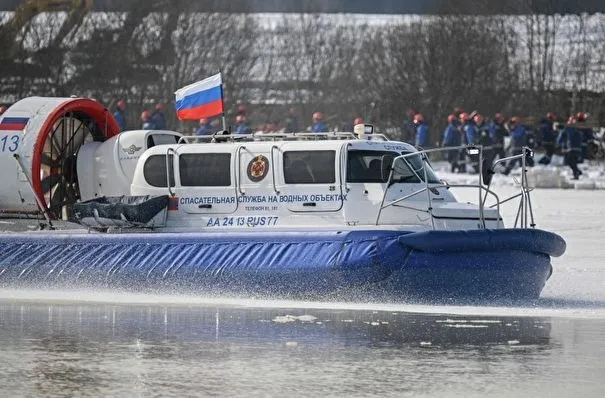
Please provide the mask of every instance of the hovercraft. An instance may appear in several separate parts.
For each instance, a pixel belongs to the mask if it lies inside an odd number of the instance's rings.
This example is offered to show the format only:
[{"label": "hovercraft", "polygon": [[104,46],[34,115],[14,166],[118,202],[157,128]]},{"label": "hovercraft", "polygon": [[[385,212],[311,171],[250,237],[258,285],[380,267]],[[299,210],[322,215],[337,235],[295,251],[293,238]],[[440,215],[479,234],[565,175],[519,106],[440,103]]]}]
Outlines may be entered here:
[{"label": "hovercraft", "polygon": [[[479,204],[458,203],[451,190],[459,187],[440,181],[431,166],[428,154],[442,149],[420,151],[407,143],[391,141],[374,132],[371,125],[358,125],[353,133],[221,135],[189,138],[173,131],[143,130],[120,132],[113,117],[102,105],[90,99],[28,98],[15,103],[0,119],[0,161],[4,182],[0,197],[1,226],[0,245],[0,286],[90,286],[141,291],[152,289],[236,294],[256,297],[404,299],[482,299],[493,300],[538,298],[552,271],[550,257],[563,255],[566,243],[558,235],[535,228],[528,184],[523,174],[519,195],[502,200],[483,181],[459,188],[478,190]],[[500,212],[500,203],[519,198],[519,209],[514,228],[505,228]],[[444,148],[469,152],[482,168],[482,147]]]}]

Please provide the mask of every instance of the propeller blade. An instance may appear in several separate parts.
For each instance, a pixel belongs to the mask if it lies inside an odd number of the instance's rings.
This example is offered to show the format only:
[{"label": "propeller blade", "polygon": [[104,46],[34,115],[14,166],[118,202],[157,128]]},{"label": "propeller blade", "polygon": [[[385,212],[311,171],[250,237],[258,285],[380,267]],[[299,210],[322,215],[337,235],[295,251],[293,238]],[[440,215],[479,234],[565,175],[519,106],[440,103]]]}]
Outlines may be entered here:
[{"label": "propeller blade", "polygon": [[51,189],[61,181],[61,175],[57,174],[51,174],[43,179],[41,183],[42,189],[44,193],[48,193]]},{"label": "propeller blade", "polygon": [[42,153],[41,158],[41,163],[50,167],[51,168],[56,168],[60,166],[61,164],[60,158],[58,159],[53,159],[46,153]]},{"label": "propeller blade", "polygon": [[60,209],[62,206],[64,202],[65,198],[65,187],[61,184],[60,184],[52,195],[49,208],[54,210],[55,209]]}]

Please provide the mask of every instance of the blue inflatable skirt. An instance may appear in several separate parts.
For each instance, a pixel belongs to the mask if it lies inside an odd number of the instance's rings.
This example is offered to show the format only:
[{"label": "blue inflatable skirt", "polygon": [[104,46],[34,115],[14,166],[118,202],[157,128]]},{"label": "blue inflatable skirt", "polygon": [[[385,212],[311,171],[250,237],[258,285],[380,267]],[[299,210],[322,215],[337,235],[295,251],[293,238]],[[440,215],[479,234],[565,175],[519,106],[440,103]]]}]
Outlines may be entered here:
[{"label": "blue inflatable skirt", "polygon": [[250,232],[208,233],[64,234],[58,233],[0,234],[0,286],[53,287],[85,287],[112,288],[137,292],[153,290],[207,294],[232,294],[266,298],[395,300],[418,299],[447,299],[463,298],[480,299],[537,298],[551,273],[550,256],[560,256],[565,250],[565,241],[558,235],[535,229],[503,229],[495,230],[403,232],[393,231],[267,232],[256,230]]}]

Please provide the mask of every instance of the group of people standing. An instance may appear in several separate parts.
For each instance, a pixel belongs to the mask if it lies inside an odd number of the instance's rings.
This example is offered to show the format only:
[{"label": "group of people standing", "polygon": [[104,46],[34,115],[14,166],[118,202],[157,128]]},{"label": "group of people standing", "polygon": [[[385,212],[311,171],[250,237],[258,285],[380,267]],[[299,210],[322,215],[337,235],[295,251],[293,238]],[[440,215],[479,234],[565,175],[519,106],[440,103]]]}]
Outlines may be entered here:
[{"label": "group of people standing", "polygon": [[[594,131],[587,123],[588,114],[581,112],[570,116],[566,123],[561,123],[553,112],[548,112],[542,120],[535,126],[525,123],[516,115],[507,120],[502,113],[496,113],[490,121],[477,112],[468,113],[458,110],[448,116],[447,125],[443,133],[441,147],[483,146],[483,164],[479,168],[479,157],[475,155],[468,155],[466,150],[453,149],[446,154],[452,172],[462,172],[483,170],[483,179],[487,184],[491,179],[493,161],[510,156],[522,155],[524,147],[544,150],[544,155],[539,159],[540,164],[549,165],[555,152],[563,155],[565,163],[572,169],[574,179],[578,179],[582,173],[578,166],[588,155],[588,144],[597,138]],[[428,127],[421,114],[415,114],[412,120],[415,130],[415,145],[424,149],[431,148]],[[502,173],[507,174],[521,162],[521,157],[508,162]],[[533,159],[529,156],[525,162],[530,167],[534,165]],[[505,137],[510,137],[509,145],[505,146]],[[469,165],[472,169],[468,170]]]},{"label": "group of people standing", "polygon": [[[235,123],[231,128],[231,133],[236,135],[247,134],[251,134],[255,132],[274,133],[278,132],[283,133],[298,133],[302,131],[296,108],[290,108],[286,117],[283,123],[268,123],[262,126],[252,127],[248,120],[247,110],[245,106],[240,105],[235,116]],[[194,135],[209,135],[221,130],[222,127],[218,119],[208,119],[204,118],[199,120],[199,126]],[[314,112],[312,116],[312,123],[308,131],[316,133],[325,133],[329,132],[329,128],[324,120],[324,116],[322,112]],[[362,119],[356,119],[357,122]]]},{"label": "group of people standing", "polygon": [[[140,128],[144,130],[162,130],[166,129],[166,117],[164,113],[164,105],[161,103],[155,103],[153,109],[153,111],[143,110],[140,116]],[[123,100],[119,100],[116,104],[116,108],[113,114],[114,117],[122,131],[128,130],[128,125],[126,111],[126,102]]]},{"label": "group of people standing", "polygon": [[[454,149],[447,152],[447,158],[452,172],[478,172],[482,169],[484,181],[489,182],[493,173],[491,167],[494,161],[510,156],[521,155],[524,147],[544,150],[544,155],[539,159],[540,164],[549,165],[555,152],[563,155],[565,162],[572,170],[574,179],[578,179],[582,172],[577,165],[588,157],[588,144],[596,139],[594,131],[587,123],[588,113],[582,112],[572,115],[563,124],[553,112],[549,112],[537,123],[526,123],[517,116],[512,116],[507,120],[502,113],[497,113],[489,120],[477,112],[468,113],[456,108],[447,118],[447,125],[438,144],[442,147],[483,146],[483,162],[480,168],[478,155],[469,155],[466,150]],[[235,123],[231,128],[231,134],[251,134],[257,131],[270,132],[295,133],[305,131],[316,133],[326,133],[330,131],[322,112],[317,111],[312,114],[310,127],[302,129],[296,108],[290,108],[283,122],[253,128],[249,122],[246,105],[239,105],[235,117]],[[422,114],[410,110],[402,131],[402,140],[411,143],[420,148],[427,149],[432,147],[428,124]],[[156,103],[152,111],[144,110],[140,117],[140,128],[145,130],[166,129],[166,120],[163,103]],[[193,134],[198,135],[209,135],[224,129],[219,118],[209,119],[199,119],[199,125]],[[123,130],[127,130],[126,103],[123,99],[117,102],[114,117]],[[522,161],[518,158],[508,162],[503,170],[503,174],[507,174]],[[357,117],[349,127],[365,123],[361,117]],[[528,157],[526,161],[526,165],[533,166],[533,159]],[[510,138],[508,146],[504,145],[506,136]]]}]

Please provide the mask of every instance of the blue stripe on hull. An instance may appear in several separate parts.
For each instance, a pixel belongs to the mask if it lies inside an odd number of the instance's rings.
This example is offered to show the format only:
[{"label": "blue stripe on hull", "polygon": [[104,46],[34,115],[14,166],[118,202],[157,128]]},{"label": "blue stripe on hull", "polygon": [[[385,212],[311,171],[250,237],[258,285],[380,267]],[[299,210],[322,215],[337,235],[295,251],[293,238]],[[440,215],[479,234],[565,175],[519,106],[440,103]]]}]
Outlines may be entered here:
[{"label": "blue stripe on hull", "polygon": [[[537,235],[530,231],[526,233],[543,241],[524,248],[518,244],[518,234],[523,235],[528,230],[520,230],[514,235],[497,231],[478,231],[479,236],[490,237],[489,250],[452,250],[440,252],[427,247],[419,250],[416,238],[429,239],[436,248],[442,239],[449,241],[460,231],[441,234],[382,231],[272,233],[257,231],[246,233],[146,234],[104,235],[0,235],[0,284],[14,286],[75,286],[114,287],[136,291],[155,289],[184,290],[205,293],[235,293],[257,296],[304,297],[309,298],[339,295],[356,298],[406,297],[449,298],[463,297],[494,298],[537,297],[550,273],[550,254],[559,254],[558,236],[547,233]],[[516,249],[512,249],[510,239],[514,239]]]}]

